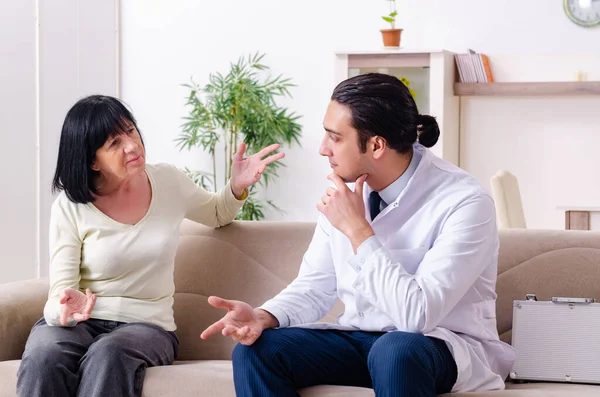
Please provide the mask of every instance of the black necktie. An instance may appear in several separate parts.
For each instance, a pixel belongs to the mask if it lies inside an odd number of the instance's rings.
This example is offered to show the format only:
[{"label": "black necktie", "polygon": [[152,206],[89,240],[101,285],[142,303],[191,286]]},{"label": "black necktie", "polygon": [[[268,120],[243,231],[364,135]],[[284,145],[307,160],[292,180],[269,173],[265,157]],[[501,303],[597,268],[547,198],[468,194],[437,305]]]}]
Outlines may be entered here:
[{"label": "black necktie", "polygon": [[380,205],[382,200],[378,192],[376,191],[372,191],[369,196],[369,209],[372,221],[380,212]]}]

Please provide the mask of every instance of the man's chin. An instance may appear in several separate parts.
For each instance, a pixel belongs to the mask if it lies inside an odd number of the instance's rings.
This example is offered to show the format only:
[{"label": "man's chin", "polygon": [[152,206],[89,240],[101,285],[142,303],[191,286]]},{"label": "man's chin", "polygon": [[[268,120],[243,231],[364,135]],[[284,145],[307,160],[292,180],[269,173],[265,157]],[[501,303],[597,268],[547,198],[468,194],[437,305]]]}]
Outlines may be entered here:
[{"label": "man's chin", "polygon": [[344,182],[345,183],[355,183],[358,178],[361,175],[355,175],[341,174],[337,172],[334,170],[333,172],[341,178]]}]

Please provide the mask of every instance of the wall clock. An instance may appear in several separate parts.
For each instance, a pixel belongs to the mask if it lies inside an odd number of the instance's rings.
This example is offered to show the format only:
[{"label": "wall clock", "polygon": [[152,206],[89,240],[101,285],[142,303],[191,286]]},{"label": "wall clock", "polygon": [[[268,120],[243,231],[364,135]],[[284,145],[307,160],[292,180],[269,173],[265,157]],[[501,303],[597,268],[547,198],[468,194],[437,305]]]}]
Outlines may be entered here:
[{"label": "wall clock", "polygon": [[600,25],[600,0],[564,0],[564,10],[568,18],[577,25],[584,27],[592,27]]}]

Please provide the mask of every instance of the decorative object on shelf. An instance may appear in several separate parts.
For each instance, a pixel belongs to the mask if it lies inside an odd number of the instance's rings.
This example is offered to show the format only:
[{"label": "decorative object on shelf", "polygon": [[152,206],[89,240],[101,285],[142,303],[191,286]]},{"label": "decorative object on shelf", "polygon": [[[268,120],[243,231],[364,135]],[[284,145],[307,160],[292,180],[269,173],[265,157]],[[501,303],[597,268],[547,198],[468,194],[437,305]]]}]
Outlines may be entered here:
[{"label": "decorative object on shelf", "polygon": [[399,78],[402,83],[408,88],[410,93],[414,100],[415,98],[416,100],[416,93],[410,86],[410,80],[407,79],[407,78],[403,76]]},{"label": "decorative object on shelf", "polygon": [[[197,184],[208,190],[216,191],[227,183],[231,176],[232,157],[241,141],[246,142],[248,155],[253,154],[269,144],[277,143],[290,146],[294,143],[300,145],[301,126],[298,122],[299,116],[276,103],[276,97],[291,97],[289,88],[294,87],[289,78],[284,78],[280,75],[273,77],[267,73],[270,68],[261,63],[264,55],[256,53],[231,64],[229,71],[225,76],[218,72],[209,75],[208,82],[203,88],[193,81],[189,84],[183,84],[191,90],[185,101],[190,113],[184,119],[183,129],[176,141],[181,150],[199,147],[210,154],[212,162],[212,172],[196,171],[187,168],[183,170]],[[283,164],[279,161],[269,164],[258,185],[251,186],[248,197],[236,219],[245,220],[260,220],[265,218],[264,206],[256,196],[258,186],[266,186],[277,174],[277,169]],[[224,167],[217,169],[217,150],[223,150]],[[281,210],[269,199],[266,203],[281,212]],[[221,175],[222,184],[218,183],[217,175]]]},{"label": "decorative object on shelf", "polygon": [[458,72],[459,82],[464,83],[492,83],[494,80],[491,69],[489,59],[486,54],[477,53],[469,48],[468,53],[455,55],[456,64]]},{"label": "decorative object on shelf", "polygon": [[574,23],[582,27],[591,27],[600,26],[600,0],[563,0],[563,8],[568,18]]},{"label": "decorative object on shelf", "polygon": [[385,47],[400,47],[401,35],[402,29],[397,29],[395,25],[397,13],[395,0],[385,0],[389,2],[390,12],[388,15],[382,16],[383,20],[390,24],[391,28],[389,29],[381,29],[380,31],[382,35],[383,43]]}]

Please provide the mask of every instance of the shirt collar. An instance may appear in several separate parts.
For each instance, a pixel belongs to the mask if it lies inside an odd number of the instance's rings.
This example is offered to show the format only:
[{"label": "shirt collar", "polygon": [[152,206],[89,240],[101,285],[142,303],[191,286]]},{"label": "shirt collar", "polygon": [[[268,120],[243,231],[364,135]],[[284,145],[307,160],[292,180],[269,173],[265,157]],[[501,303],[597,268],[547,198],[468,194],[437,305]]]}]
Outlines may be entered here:
[{"label": "shirt collar", "polygon": [[407,185],[409,181],[415,172],[420,161],[422,157],[420,151],[413,147],[413,153],[412,158],[409,165],[406,170],[402,175],[389,185],[385,188],[379,192],[380,196],[385,204],[382,203],[382,205],[387,205],[395,201]]}]

